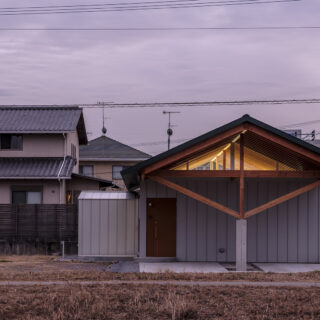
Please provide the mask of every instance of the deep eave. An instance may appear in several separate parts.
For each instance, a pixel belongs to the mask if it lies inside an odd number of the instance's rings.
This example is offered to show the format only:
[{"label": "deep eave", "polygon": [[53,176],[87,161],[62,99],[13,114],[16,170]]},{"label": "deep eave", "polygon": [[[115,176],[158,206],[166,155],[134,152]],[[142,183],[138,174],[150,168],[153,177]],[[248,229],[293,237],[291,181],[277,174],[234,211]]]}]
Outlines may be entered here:
[{"label": "deep eave", "polygon": [[285,132],[271,126],[248,115],[244,115],[244,116],[233,121],[227,124],[217,128],[209,132],[171,149],[153,157],[145,161],[141,162],[134,166],[126,169],[121,172],[123,179],[125,182],[128,190],[134,190],[139,187],[140,183],[140,175],[141,171],[150,166],[167,158],[177,154],[194,146],[216,136],[243,124],[248,123],[265,130],[299,146],[319,155],[320,155],[320,148],[304,141]]}]

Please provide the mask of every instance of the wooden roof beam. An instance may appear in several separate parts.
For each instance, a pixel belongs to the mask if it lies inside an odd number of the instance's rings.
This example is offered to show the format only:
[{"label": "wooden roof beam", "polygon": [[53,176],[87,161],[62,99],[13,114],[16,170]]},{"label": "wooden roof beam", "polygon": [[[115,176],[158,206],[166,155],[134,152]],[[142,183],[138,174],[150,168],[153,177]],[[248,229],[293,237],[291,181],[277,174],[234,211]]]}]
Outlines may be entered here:
[{"label": "wooden roof beam", "polygon": [[[150,174],[149,177],[155,175],[161,177],[166,177],[189,178],[240,178],[241,170],[159,170],[154,173]],[[282,171],[248,170],[244,170],[243,173],[245,178],[320,178],[320,170],[300,171]]]}]

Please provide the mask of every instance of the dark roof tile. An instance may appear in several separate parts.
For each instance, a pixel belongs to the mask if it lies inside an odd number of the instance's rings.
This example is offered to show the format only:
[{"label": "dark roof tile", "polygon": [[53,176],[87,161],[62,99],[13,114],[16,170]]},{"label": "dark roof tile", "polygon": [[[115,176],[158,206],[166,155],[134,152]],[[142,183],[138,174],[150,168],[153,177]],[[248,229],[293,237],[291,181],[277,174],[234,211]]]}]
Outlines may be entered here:
[{"label": "dark roof tile", "polygon": [[81,145],[87,143],[87,137],[81,108],[75,106],[73,107],[29,107],[7,106],[0,106],[0,133],[63,133],[67,132],[78,131],[80,142]]},{"label": "dark roof tile", "polygon": [[88,142],[88,145],[80,147],[80,160],[98,160],[113,161],[117,160],[131,161],[141,161],[150,158],[151,156],[143,152],[105,136],[101,136],[95,139]]},{"label": "dark roof tile", "polygon": [[66,157],[65,162],[63,158],[0,158],[0,178],[58,178],[58,174],[60,178],[70,178],[71,176],[75,161],[72,157]]}]

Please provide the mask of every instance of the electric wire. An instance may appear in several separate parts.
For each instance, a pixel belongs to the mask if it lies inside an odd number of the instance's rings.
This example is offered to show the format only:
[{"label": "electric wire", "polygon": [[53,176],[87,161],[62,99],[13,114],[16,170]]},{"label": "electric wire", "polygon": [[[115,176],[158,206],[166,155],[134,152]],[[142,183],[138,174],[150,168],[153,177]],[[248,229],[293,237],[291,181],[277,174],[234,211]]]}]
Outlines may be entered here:
[{"label": "electric wire", "polygon": [[320,104],[320,98],[313,98],[307,99],[283,99],[249,100],[241,100],[219,101],[195,101],[173,102],[159,102],[137,103],[106,103],[102,106],[101,104],[97,103],[90,103],[92,104],[84,103],[62,104],[30,104],[0,105],[0,107],[4,108],[17,107],[68,107],[93,108],[153,108],[174,107],[178,108],[189,107],[205,107],[228,106],[243,106],[278,105],[284,105],[307,104]]},{"label": "electric wire", "polygon": [[267,26],[260,26],[256,27],[146,27],[138,28],[134,27],[118,28],[61,28],[57,27],[47,28],[20,28],[0,27],[0,31],[207,31],[221,31],[244,30],[279,30],[298,30],[309,29],[320,30],[320,26]]},{"label": "electric wire", "polygon": [[109,8],[101,8],[89,7],[84,9],[80,8],[58,9],[51,9],[49,8],[28,10],[20,9],[12,10],[0,9],[0,15],[3,16],[32,15],[39,15],[58,14],[81,13],[113,12],[132,11],[161,10],[159,9],[172,9],[195,8],[213,7],[230,6],[255,5],[263,4],[280,3],[297,2],[302,0],[265,0],[257,2],[250,0],[245,0],[240,2],[207,2],[184,4],[161,4],[143,5],[121,6],[116,6]]}]

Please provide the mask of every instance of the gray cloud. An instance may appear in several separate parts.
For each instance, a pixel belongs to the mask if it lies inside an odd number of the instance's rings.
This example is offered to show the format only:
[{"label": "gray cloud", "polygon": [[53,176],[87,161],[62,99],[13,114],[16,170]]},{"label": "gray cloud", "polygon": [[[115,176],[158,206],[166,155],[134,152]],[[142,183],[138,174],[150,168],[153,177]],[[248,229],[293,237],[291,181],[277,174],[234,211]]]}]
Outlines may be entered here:
[{"label": "gray cloud", "polygon": [[[99,100],[118,102],[217,100],[319,97],[320,77],[319,50],[319,30],[289,30],[283,31],[223,31],[112,32],[55,32],[43,31],[21,32],[0,32],[0,75],[0,89],[0,104],[55,103],[90,103]],[[315,0],[276,4],[249,6],[122,13],[81,14],[42,16],[0,17],[0,27],[108,27],[225,26],[317,25],[320,17],[320,2]],[[276,126],[320,118],[317,106],[296,106],[287,106],[202,108],[198,110],[183,109],[183,113],[175,117],[175,139],[194,137],[245,113],[249,113]],[[161,109],[149,110],[112,110],[107,113],[113,119],[107,120],[110,135],[127,143],[165,140],[167,120],[161,113]],[[97,110],[86,111],[86,122],[92,138],[100,134],[101,116]],[[1,0],[1,6],[21,6],[21,0]],[[159,147],[144,147],[146,151],[157,152],[165,148],[165,144]],[[42,1],[24,1],[23,5],[43,5]],[[71,0],[67,3],[80,3],[76,0]]]}]

